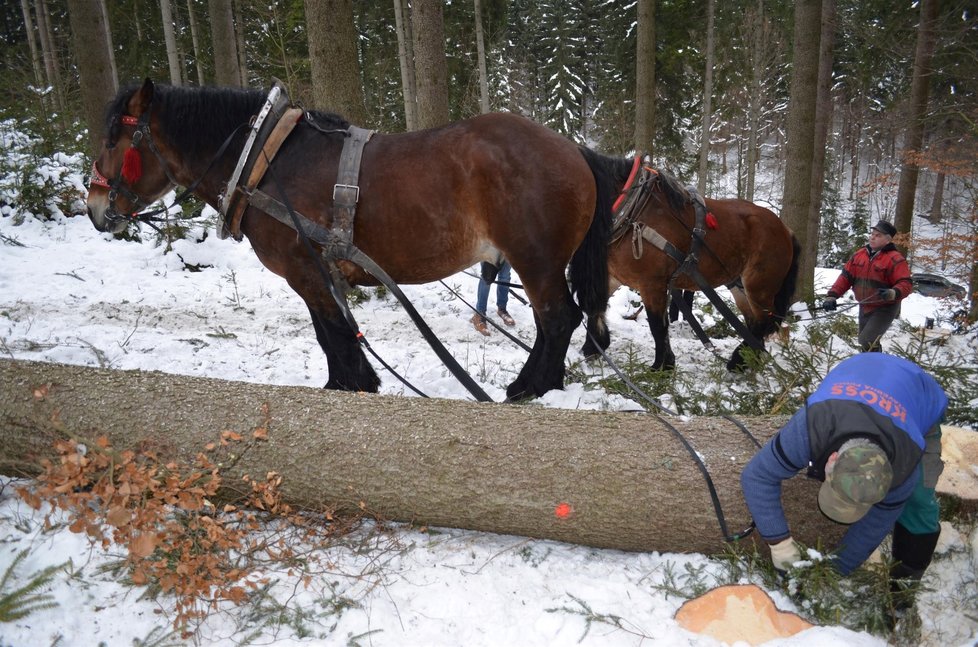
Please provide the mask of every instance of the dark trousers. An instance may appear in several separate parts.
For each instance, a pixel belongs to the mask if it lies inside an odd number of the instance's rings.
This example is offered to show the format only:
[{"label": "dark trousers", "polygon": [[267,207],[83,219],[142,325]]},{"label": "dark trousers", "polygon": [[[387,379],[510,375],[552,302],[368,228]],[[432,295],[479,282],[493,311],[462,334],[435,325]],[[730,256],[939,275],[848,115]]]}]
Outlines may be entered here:
[{"label": "dark trousers", "polygon": [[859,332],[858,341],[863,352],[882,352],[880,340],[900,312],[900,303],[894,303],[874,309],[867,314],[863,308],[860,308],[858,323]]}]

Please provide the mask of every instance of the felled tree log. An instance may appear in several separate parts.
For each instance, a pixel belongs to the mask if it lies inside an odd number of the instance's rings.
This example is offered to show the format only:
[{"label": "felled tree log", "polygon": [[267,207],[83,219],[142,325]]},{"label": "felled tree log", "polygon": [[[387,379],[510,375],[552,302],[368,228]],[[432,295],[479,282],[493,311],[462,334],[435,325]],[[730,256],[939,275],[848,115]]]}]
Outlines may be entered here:
[{"label": "felled tree log", "polygon": [[[149,446],[166,458],[189,460],[227,429],[249,436],[255,428],[267,428],[267,440],[246,452],[227,477],[227,483],[244,474],[261,477],[270,470],[282,474],[284,500],[295,506],[341,510],[362,507],[384,519],[537,537],[623,550],[714,553],[725,543],[703,475],[681,442],[654,416],[645,414],[547,409],[540,407],[343,393],[300,387],[282,387],[136,371],[116,371],[53,364],[0,360],[0,473],[36,474],[40,458],[53,455],[52,441],[67,436],[89,439],[105,434],[116,448]],[[737,426],[721,418],[697,417],[684,421],[670,419],[707,464],[731,533],[746,528],[750,520],[739,487],[739,473],[756,449]],[[813,546],[819,536],[834,546],[841,529],[822,518],[815,505],[817,482],[798,477],[788,482],[783,498],[796,539]],[[771,436],[785,418],[745,418],[741,420],[762,443]]]}]

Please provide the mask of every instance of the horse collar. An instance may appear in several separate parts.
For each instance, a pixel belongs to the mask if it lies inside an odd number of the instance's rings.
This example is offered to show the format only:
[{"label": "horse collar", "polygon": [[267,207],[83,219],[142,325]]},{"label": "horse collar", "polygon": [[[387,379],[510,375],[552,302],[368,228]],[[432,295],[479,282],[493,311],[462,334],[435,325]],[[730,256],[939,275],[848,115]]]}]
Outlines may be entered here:
[{"label": "horse collar", "polygon": [[[224,239],[231,235],[238,241],[241,237],[239,227],[244,208],[239,189],[239,182],[243,174],[251,172],[266,141],[290,105],[290,100],[286,91],[280,82],[275,81],[261,109],[250,126],[250,132],[231,176],[227,184],[224,195],[221,200],[217,230],[218,238]],[[254,147],[259,139],[259,145]],[[233,205],[235,210],[231,211]],[[273,118],[269,119],[270,114]]]}]

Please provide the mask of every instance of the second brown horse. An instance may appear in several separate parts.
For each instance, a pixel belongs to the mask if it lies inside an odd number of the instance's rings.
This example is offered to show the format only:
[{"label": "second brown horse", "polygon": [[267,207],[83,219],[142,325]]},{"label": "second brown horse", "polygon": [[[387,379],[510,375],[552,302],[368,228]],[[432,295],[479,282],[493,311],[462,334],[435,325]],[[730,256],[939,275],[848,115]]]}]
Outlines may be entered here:
[{"label": "second brown horse", "polygon": [[[779,329],[791,304],[798,273],[799,243],[788,227],[770,210],[741,199],[705,199],[709,225],[704,228],[703,245],[697,255],[696,267],[712,288],[727,285],[753,336],[760,341]],[[609,269],[614,288],[623,284],[638,291],[646,308],[650,330],[655,343],[654,369],[675,367],[675,357],[668,338],[668,296],[671,289],[701,290],[701,286],[687,273],[678,270],[680,263],[647,241],[640,248],[627,232],[612,243],[609,252]],[[691,195],[669,173],[658,171],[651,174],[648,198],[635,218],[638,228],[651,227],[684,255],[689,253],[692,244],[695,213]],[[605,349],[611,340],[602,313],[588,319],[589,337],[582,350],[587,358],[598,354],[592,336]],[[623,189],[634,160],[602,157],[601,161],[617,181],[618,191]],[[745,343],[740,343],[727,363],[728,370],[743,368]]]}]

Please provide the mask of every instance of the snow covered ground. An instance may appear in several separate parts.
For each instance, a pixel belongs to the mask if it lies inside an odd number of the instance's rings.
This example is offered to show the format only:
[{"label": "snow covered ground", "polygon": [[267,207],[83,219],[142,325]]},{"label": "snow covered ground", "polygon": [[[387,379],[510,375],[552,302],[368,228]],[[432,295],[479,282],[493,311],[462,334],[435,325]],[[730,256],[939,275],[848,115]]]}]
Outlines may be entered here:
[{"label": "snow covered ground", "polygon": [[[213,615],[197,636],[198,645],[238,645],[255,629],[261,630],[251,644],[404,646],[717,645],[715,640],[686,632],[671,618],[683,601],[660,586],[690,569],[719,572],[717,563],[697,554],[628,553],[459,530],[422,531],[398,526],[381,530],[369,526],[358,536],[370,551],[339,545],[328,558],[334,569],[315,578],[307,590],[286,573],[268,573],[279,581],[273,590],[280,603],[316,612],[299,622],[248,628],[247,619],[228,611]],[[95,231],[86,218],[60,218],[46,223],[28,217],[19,227],[7,216],[0,218],[0,350],[6,358],[167,372],[271,384],[320,386],[327,381],[326,363],[317,345],[303,304],[282,280],[261,267],[248,244],[208,238],[201,244],[178,240],[170,254],[154,244],[119,241]],[[165,597],[150,601],[98,568],[118,556],[89,546],[84,538],[62,529],[44,530],[41,516],[28,509],[8,486],[0,494],[0,577],[21,549],[32,548],[16,575],[22,579],[45,566],[72,561],[47,588],[59,604],[0,627],[1,646],[150,644],[168,630],[172,612]],[[928,573],[929,592],[920,597],[925,645],[974,645],[978,639],[975,572],[978,567],[978,532],[948,528],[942,537],[941,556]],[[490,395],[498,401],[525,360],[525,352],[496,332],[486,339],[471,328],[469,310],[440,283],[403,288],[438,336]],[[354,311],[363,332],[378,354],[431,397],[470,398],[436,358],[395,300],[373,296]],[[649,362],[652,348],[644,312],[635,322],[621,318],[638,298],[624,288],[613,296],[609,316],[615,350],[630,345]],[[541,405],[566,408],[635,409],[638,403],[579,381],[541,399]],[[817,627],[776,645],[884,645],[883,639],[839,627]],[[702,347],[686,326],[675,326],[672,339],[680,371],[696,372],[721,362]],[[938,301],[914,294],[905,301],[903,319],[914,328],[944,313]],[[532,344],[533,324],[530,309],[511,299],[516,334]],[[444,281],[474,303],[477,279],[460,272]],[[579,363],[583,332],[576,332],[568,359],[591,376],[603,375],[608,369]],[[413,397],[396,379],[380,370],[383,393]],[[883,343],[908,342],[913,333],[894,328]],[[781,608],[794,610],[792,601],[776,590],[772,594]],[[721,354],[729,355],[735,340],[717,340]],[[960,351],[970,340],[954,335],[948,343]],[[827,270],[819,278],[827,284],[835,273]]]}]

